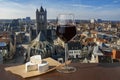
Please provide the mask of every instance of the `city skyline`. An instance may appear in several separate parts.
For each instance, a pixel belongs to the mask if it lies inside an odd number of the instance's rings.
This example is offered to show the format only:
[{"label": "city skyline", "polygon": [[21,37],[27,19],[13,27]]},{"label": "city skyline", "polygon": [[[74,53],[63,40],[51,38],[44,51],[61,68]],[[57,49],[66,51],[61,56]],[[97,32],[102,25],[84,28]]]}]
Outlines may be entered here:
[{"label": "city skyline", "polygon": [[0,0],[0,11],[1,11],[0,15],[0,19],[8,19],[23,18],[27,16],[29,16],[33,19],[35,19],[35,13],[36,9],[41,7],[42,5],[43,7],[43,8],[47,9],[48,20],[49,19],[54,19],[56,18],[58,14],[63,13],[71,13],[75,14],[75,18],[78,19],[89,19],[93,18],[97,19],[112,20],[120,20],[120,0],[11,0],[13,1],[9,0]]}]

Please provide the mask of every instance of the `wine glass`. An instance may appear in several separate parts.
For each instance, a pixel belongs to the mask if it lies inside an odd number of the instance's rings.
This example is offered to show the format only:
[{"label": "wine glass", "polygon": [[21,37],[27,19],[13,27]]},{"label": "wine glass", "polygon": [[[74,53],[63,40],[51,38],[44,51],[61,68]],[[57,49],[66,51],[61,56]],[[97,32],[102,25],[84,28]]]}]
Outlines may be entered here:
[{"label": "wine glass", "polygon": [[75,72],[76,70],[76,68],[74,67],[68,66],[68,64],[66,63],[68,60],[68,55],[69,57],[68,50],[68,44],[67,46],[68,41],[72,39],[76,34],[76,29],[74,19],[74,15],[72,14],[60,14],[58,17],[57,27],[56,32],[57,36],[63,41],[64,41],[65,45],[64,43],[65,49],[65,65],[57,69],[58,72],[67,73]]}]

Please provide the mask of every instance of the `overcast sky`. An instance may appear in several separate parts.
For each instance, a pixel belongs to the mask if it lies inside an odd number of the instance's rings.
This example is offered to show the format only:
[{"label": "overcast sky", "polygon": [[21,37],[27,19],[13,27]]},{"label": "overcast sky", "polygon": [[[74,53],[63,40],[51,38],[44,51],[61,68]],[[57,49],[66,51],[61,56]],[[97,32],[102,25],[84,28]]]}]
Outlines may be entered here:
[{"label": "overcast sky", "polygon": [[0,19],[10,19],[23,18],[28,16],[32,18],[33,19],[35,19],[35,15],[36,15],[35,13],[36,9],[41,7],[41,4],[47,11],[48,19],[54,19],[56,18],[58,14],[63,13],[71,13],[75,14],[75,18],[78,19],[91,19],[91,18],[113,20],[120,20],[120,0],[0,0]]}]

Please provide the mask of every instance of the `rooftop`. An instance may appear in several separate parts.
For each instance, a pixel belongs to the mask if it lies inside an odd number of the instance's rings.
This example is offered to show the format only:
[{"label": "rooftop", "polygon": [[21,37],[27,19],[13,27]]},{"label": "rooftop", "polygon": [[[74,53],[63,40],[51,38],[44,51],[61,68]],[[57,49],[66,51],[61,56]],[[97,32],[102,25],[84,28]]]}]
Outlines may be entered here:
[{"label": "rooftop", "polygon": [[8,44],[10,41],[10,33],[8,32],[4,32],[0,34],[0,42],[3,42]]}]

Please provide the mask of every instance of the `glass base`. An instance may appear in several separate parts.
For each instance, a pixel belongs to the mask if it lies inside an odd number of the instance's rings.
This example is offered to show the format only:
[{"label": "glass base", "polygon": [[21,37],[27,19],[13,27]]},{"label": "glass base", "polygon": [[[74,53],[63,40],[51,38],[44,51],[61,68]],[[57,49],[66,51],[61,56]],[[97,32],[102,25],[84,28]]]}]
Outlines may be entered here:
[{"label": "glass base", "polygon": [[76,69],[77,68],[68,66],[64,66],[59,68],[58,67],[57,71],[63,73],[71,73],[76,71]]}]

